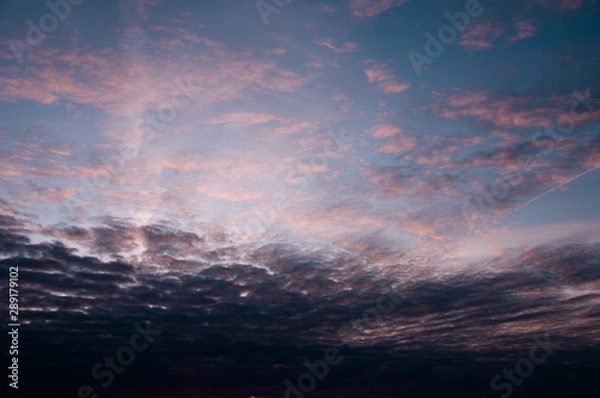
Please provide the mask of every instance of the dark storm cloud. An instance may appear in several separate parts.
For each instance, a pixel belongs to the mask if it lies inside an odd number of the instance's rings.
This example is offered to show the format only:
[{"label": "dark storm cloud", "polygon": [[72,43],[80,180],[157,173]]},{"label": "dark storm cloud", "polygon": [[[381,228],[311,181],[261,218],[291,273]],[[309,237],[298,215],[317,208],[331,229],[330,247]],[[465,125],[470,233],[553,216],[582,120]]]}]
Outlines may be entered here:
[{"label": "dark storm cloud", "polygon": [[3,253],[14,253],[19,251],[25,248],[28,243],[30,242],[29,238],[20,235],[16,235],[4,229],[0,230],[0,251]]},{"label": "dark storm cloud", "polygon": [[128,249],[134,249],[136,245],[135,243],[135,239],[127,225],[123,224],[114,223],[106,226],[99,226],[91,229],[90,234],[93,241],[93,245],[98,253],[108,253],[115,254]]},{"label": "dark storm cloud", "polygon": [[[210,238],[159,225],[143,227],[150,255],[132,263],[81,256],[60,242],[30,243],[25,236],[2,229],[2,267],[20,266],[22,319],[30,321],[25,328],[32,337],[26,360],[36,373],[52,375],[56,365],[79,376],[78,384],[93,382],[88,369],[105,354],[114,351],[131,333],[133,322],[151,320],[165,333],[124,383],[139,383],[141,375],[159,372],[169,380],[178,380],[188,386],[194,379],[204,383],[227,384],[227,375],[257,380],[266,385],[280,385],[283,378],[299,373],[304,358],[318,359],[328,345],[338,345],[347,357],[330,383],[342,387],[345,380],[355,379],[367,383],[373,376],[384,385],[397,377],[411,379],[415,373],[442,380],[453,380],[476,365],[476,359],[493,365],[516,353],[528,349],[533,335],[549,333],[565,355],[598,343],[599,314],[592,305],[600,296],[600,245],[585,245],[530,248],[520,253],[507,253],[466,273],[444,274],[434,267],[417,267],[402,262],[383,273],[375,271],[364,258],[336,258],[305,254],[281,243],[256,249],[248,262],[231,260],[235,247],[220,251],[210,248],[212,261],[181,259],[190,253],[199,253]],[[393,291],[401,304],[378,324],[355,327],[343,342],[338,329],[354,320],[360,321],[365,310],[373,309],[380,294]],[[116,245],[90,243],[113,255]],[[148,272],[149,268],[158,257],[162,272]],[[134,230],[125,226],[118,236],[126,236]],[[37,358],[52,357],[50,362],[32,362]],[[585,355],[572,360],[587,361]],[[357,347],[350,349],[345,344],[351,342]]]},{"label": "dark storm cloud", "polygon": [[3,214],[0,214],[0,227],[4,228],[9,227],[13,227],[22,225],[23,224],[19,222],[19,220],[12,216]]}]

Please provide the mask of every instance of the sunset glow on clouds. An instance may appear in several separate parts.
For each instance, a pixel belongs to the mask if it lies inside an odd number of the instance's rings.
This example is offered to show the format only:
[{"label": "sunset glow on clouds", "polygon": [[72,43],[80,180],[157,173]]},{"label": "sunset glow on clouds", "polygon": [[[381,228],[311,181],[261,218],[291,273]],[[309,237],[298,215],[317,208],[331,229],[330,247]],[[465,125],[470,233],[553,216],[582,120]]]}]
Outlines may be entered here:
[{"label": "sunset glow on clouds", "polygon": [[[259,7],[255,1],[165,1],[159,0],[63,1],[54,11],[39,0],[0,2],[0,257],[5,267],[19,266],[22,339],[29,338],[20,355],[22,391],[38,397],[36,379],[60,396],[77,396],[80,385],[90,385],[99,396],[144,397],[282,396],[306,369],[302,361],[322,359],[325,348],[338,345],[345,359],[314,387],[314,397],[475,395],[502,396],[489,385],[495,374],[527,353],[536,336],[547,335],[559,347],[522,387],[515,387],[515,396],[574,396],[589,391],[599,352],[600,227],[600,79],[600,3],[592,0],[484,1],[452,41],[439,32],[461,13],[476,9],[473,0],[419,2],[414,0],[270,1]],[[89,374],[94,364],[115,351],[135,333],[134,323],[148,321],[165,331],[109,388]],[[390,291],[398,295],[397,307],[372,328],[354,328],[355,337],[340,340],[337,330],[375,305],[380,294]],[[573,368],[563,390],[545,386],[567,364]],[[68,382],[58,371],[73,375]]]}]

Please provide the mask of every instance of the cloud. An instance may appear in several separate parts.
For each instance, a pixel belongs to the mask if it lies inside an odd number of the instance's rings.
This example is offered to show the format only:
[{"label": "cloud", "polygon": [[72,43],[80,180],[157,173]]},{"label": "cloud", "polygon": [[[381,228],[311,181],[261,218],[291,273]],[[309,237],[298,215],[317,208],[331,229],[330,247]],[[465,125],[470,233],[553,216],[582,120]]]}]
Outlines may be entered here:
[{"label": "cloud", "polygon": [[[600,241],[600,235],[595,231],[599,231],[600,220],[590,220],[588,221],[575,221],[555,223],[549,223],[540,225],[523,227],[514,226],[514,227],[497,230],[476,238],[466,238],[461,241],[461,256],[467,256],[470,258],[478,258],[488,257],[492,255],[499,255],[504,251],[513,248],[528,247],[530,248],[545,245],[554,245],[569,242],[596,242]],[[547,264],[547,261],[540,261],[539,264]]]},{"label": "cloud", "polygon": [[406,91],[411,85],[408,81],[402,82],[397,80],[392,69],[389,65],[373,60],[368,60],[364,63],[370,66],[364,71],[370,84],[375,83],[377,86],[378,90],[388,94],[394,94]]},{"label": "cloud", "polygon": [[342,47],[335,47],[335,39],[331,38],[322,38],[320,39],[315,39],[313,42],[316,44],[332,49],[335,53],[340,54],[351,52],[355,52],[359,50],[360,46],[354,42],[348,42],[344,43]]},{"label": "cloud", "polygon": [[[399,380],[415,380],[411,369],[418,365],[423,379],[405,391],[422,391],[425,385],[449,378],[446,367],[453,366],[459,374],[478,375],[485,385],[510,353],[529,350],[532,338],[514,339],[515,334],[530,336],[549,334],[551,342],[559,345],[562,358],[568,358],[571,367],[578,368],[594,358],[595,352],[581,351],[597,344],[598,313],[594,311],[600,280],[600,246],[594,244],[542,246],[504,253],[484,264],[475,263],[464,269],[426,266],[399,257],[396,266],[372,267],[372,258],[332,257],[328,255],[298,251],[293,245],[271,244],[259,247],[242,260],[245,249],[224,246],[208,228],[202,236],[160,225],[149,225],[143,229],[148,251],[133,264],[123,259],[108,261],[77,255],[75,250],[59,242],[31,243],[25,236],[1,229],[2,266],[19,266],[20,279],[28,281],[20,290],[21,307],[30,339],[30,359],[49,357],[51,361],[31,361],[28,367],[49,380],[65,370],[76,377],[53,384],[58,391],[77,389],[81,383],[95,383],[88,372],[104,353],[114,352],[133,331],[133,323],[151,320],[155,329],[165,331],[136,365],[144,380],[132,373],[118,386],[142,387],[149,377],[159,376],[188,388],[204,383],[217,391],[234,375],[240,387],[259,389],[263,395],[273,394],[282,387],[266,387],[297,373],[304,358],[318,359],[326,347],[336,344],[347,358],[331,377],[332,389],[342,391],[346,376],[365,383],[374,376],[364,365],[375,366],[382,386],[395,386]],[[337,331],[373,307],[383,292],[395,295],[398,305],[377,324],[362,322],[341,340]],[[98,245],[112,253],[114,246]],[[219,373],[224,366],[229,369],[227,376]],[[385,363],[394,365],[394,371],[386,370]],[[351,342],[357,345],[352,351],[346,345]]]},{"label": "cloud", "polygon": [[373,137],[378,139],[391,137],[403,131],[401,128],[397,126],[389,124],[381,124],[375,126],[368,131]]},{"label": "cloud", "polygon": [[499,128],[520,127],[541,127],[553,125],[556,118],[557,106],[550,104],[538,105],[534,97],[517,96],[490,97],[486,92],[475,92],[459,90],[452,90],[452,94],[445,96],[438,93],[436,95],[444,105],[438,103],[431,106],[438,115],[455,120],[467,116],[484,121],[491,122],[494,126]]},{"label": "cloud", "polygon": [[[100,48],[92,50],[53,48],[46,45],[30,53],[29,71],[26,76],[13,67],[2,67],[3,75],[0,79],[1,100],[9,101],[21,99],[33,100],[42,104],[57,104],[61,101],[82,105],[91,105],[107,111],[116,116],[139,115],[168,103],[174,95],[182,96],[181,83],[188,84],[192,80],[192,87],[204,89],[182,112],[191,112],[195,109],[206,109],[207,105],[239,97],[246,90],[252,88],[277,92],[291,92],[311,81],[314,77],[302,76],[288,69],[276,67],[275,63],[263,59],[257,50],[252,54],[238,52],[221,43],[203,39],[194,45],[199,51],[190,53],[183,58],[176,56],[182,44],[171,40],[174,33],[163,32],[165,39],[151,42],[162,57],[153,57],[151,52],[138,53],[139,62],[127,64],[127,68],[119,67],[120,52],[107,48]],[[214,60],[217,64],[210,67],[202,66]],[[134,83],[130,76],[143,76]],[[75,70],[82,73],[69,73]],[[168,75],[163,70],[170,70]]]},{"label": "cloud", "polygon": [[535,0],[539,3],[548,6],[560,9],[561,10],[575,10],[582,7],[584,3],[584,0]]},{"label": "cloud", "polygon": [[398,136],[388,140],[377,148],[376,152],[381,153],[386,153],[390,154],[393,153],[397,154],[406,151],[410,150],[416,147],[417,143],[417,139],[415,137],[405,136]]},{"label": "cloud", "polygon": [[[344,359],[317,388],[321,396],[365,397],[489,395],[490,379],[529,350],[535,336],[549,335],[560,347],[536,377],[521,387],[525,396],[577,395],[577,381],[595,379],[599,342],[597,221],[531,225],[551,217],[592,216],[595,186],[569,185],[564,193],[546,197],[548,209],[573,208],[575,213],[554,212],[540,219],[541,210],[498,221],[497,217],[600,163],[600,139],[597,129],[600,109],[578,104],[575,128],[556,140],[530,138],[558,122],[569,127],[574,89],[596,88],[596,74],[598,42],[575,43],[586,18],[594,18],[597,2],[529,1],[520,12],[504,2],[486,21],[470,25],[459,40],[464,49],[483,52],[456,67],[456,59],[426,79],[413,80],[406,54],[416,33],[444,23],[443,8],[434,14],[419,2],[355,0],[333,5],[325,1],[288,7],[278,15],[289,22],[284,30],[262,26],[253,2],[227,5],[138,0],[71,9],[71,17],[42,45],[24,55],[25,64],[17,66],[6,43],[0,48],[0,97],[6,117],[0,129],[0,258],[3,268],[20,267],[19,302],[23,324],[22,373],[39,377],[22,396],[73,396],[80,384],[100,385],[89,373],[93,365],[128,342],[135,322],[151,321],[164,333],[106,393],[117,398],[283,396],[285,378],[294,381],[307,370],[303,361],[320,359],[328,345],[339,345]],[[398,303],[393,312],[339,336],[340,327],[358,322],[386,290],[395,292]],[[186,102],[163,130],[137,124],[140,117],[154,118],[175,100]],[[24,14],[3,8],[9,39],[25,33]],[[568,41],[549,53],[547,24],[557,21],[556,15],[569,16],[554,24]],[[508,178],[507,194],[484,205],[479,199]],[[383,44],[375,31],[398,39]],[[6,271],[0,293],[7,295]],[[553,385],[561,376],[561,392]],[[539,43],[534,52],[525,44]]]},{"label": "cloud", "polygon": [[536,32],[537,28],[532,21],[526,19],[522,17],[514,17],[513,20],[514,25],[517,32],[512,36],[507,39],[512,42],[528,38],[535,37]]},{"label": "cloud", "polygon": [[480,51],[491,48],[494,40],[501,35],[504,31],[500,26],[496,26],[490,22],[483,22],[475,25],[471,27],[464,33],[460,36],[459,45],[460,45],[472,51]]},{"label": "cloud", "polygon": [[350,0],[350,8],[352,11],[352,15],[360,17],[371,17],[376,16],[382,13],[387,10],[402,5],[409,0]]},{"label": "cloud", "polygon": [[277,119],[277,117],[273,115],[266,113],[235,112],[237,113],[221,114],[207,121],[208,124],[232,124],[241,127],[258,124],[268,123]]}]

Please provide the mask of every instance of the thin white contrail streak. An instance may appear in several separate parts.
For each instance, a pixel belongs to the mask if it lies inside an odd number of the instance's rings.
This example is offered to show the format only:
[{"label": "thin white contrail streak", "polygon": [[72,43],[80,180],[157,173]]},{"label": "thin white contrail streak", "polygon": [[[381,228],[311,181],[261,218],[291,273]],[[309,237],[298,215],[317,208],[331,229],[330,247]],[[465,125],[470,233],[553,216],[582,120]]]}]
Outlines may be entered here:
[{"label": "thin white contrail streak", "polygon": [[501,216],[498,218],[500,219],[526,206],[536,200],[561,187],[586,174],[598,168],[594,167],[584,172],[553,188],[530,200],[524,204],[510,211],[505,213]]}]

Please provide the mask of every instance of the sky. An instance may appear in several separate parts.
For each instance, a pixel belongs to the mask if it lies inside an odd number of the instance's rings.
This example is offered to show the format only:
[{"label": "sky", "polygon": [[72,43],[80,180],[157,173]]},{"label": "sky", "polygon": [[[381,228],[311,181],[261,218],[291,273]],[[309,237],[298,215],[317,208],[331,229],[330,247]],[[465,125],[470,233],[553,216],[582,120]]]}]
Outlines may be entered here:
[{"label": "sky", "polygon": [[[600,124],[600,3],[596,0],[335,0],[209,0],[196,2],[185,0],[0,0],[0,288],[8,308],[12,273],[18,269],[18,390],[11,379],[1,388],[10,396],[199,398],[214,397],[468,397],[596,397],[600,333]],[[3,364],[11,365],[10,339],[5,340]]]}]

